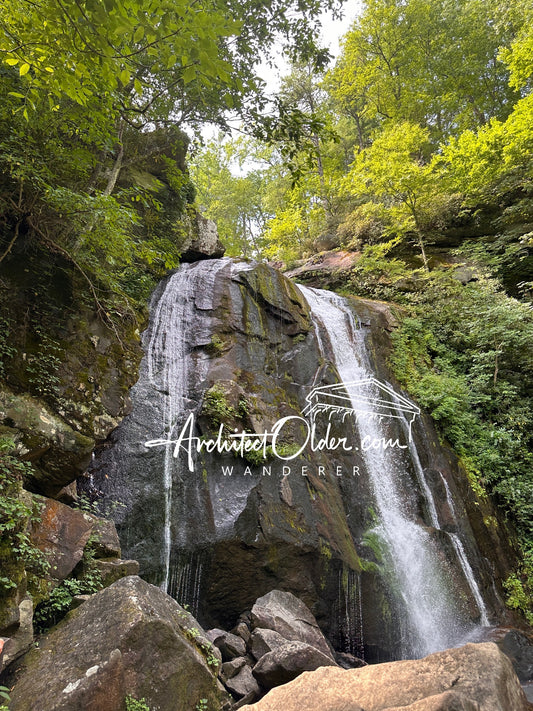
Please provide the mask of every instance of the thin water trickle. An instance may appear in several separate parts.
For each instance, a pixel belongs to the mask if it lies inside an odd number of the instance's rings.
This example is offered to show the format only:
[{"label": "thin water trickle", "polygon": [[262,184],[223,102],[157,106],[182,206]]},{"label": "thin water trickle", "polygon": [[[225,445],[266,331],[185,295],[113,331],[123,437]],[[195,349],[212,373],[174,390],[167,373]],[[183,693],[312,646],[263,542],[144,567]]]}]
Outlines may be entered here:
[{"label": "thin water trickle", "polygon": [[[436,542],[430,531],[417,519],[416,512],[412,509],[410,491],[412,482],[399,450],[380,448],[362,449],[361,455],[369,475],[378,521],[372,533],[380,539],[402,601],[405,613],[398,622],[402,626],[403,656],[422,656],[454,645],[465,633],[464,623],[454,602],[454,590],[440,558]],[[380,397],[366,348],[364,332],[359,329],[347,300],[331,292],[300,287],[311,308],[314,320],[320,324],[329,338],[336,366],[342,381],[364,383],[360,391],[370,400],[376,400]],[[357,426],[361,441],[382,441],[386,436],[385,426],[378,417],[357,417]],[[439,524],[436,508],[426,481],[416,451],[411,447],[414,469],[426,499],[431,524],[437,529]],[[353,408],[357,410],[357,403],[351,395]],[[463,568],[465,563],[457,553]]]},{"label": "thin water trickle", "polygon": [[[227,264],[227,260],[208,260],[194,264],[184,264],[170,278],[156,306],[152,321],[152,329],[147,350],[147,366],[149,382],[154,389],[163,395],[164,401],[161,424],[162,432],[170,441],[188,414],[187,402],[193,375],[196,380],[201,380],[207,368],[207,362],[193,362],[191,355],[190,334],[189,330],[194,320],[194,312],[197,305],[205,310],[212,309],[214,284],[217,272]],[[180,475],[176,473],[177,465],[172,446],[166,446],[163,471],[164,501],[163,559],[165,573],[161,588],[168,592],[172,539],[171,530],[174,477]]]}]

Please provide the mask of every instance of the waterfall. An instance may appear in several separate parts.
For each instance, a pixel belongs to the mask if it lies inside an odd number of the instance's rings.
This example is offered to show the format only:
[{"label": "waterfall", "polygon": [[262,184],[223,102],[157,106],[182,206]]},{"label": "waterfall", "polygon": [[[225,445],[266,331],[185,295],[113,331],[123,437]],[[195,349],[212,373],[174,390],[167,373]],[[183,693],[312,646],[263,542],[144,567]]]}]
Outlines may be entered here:
[{"label": "waterfall", "polygon": [[[463,544],[458,534],[451,532],[447,532],[460,562],[466,579],[477,606],[480,613],[480,621],[482,626],[489,626],[490,622],[488,616],[488,612],[472,569],[467,557]],[[441,479],[445,488],[447,501],[451,514],[456,522],[457,518],[455,507],[449,486],[444,476],[440,473]]]},{"label": "waterfall", "polygon": [[[206,375],[208,364],[206,360],[193,361],[191,357],[191,328],[194,322],[196,308],[206,311],[212,309],[214,282],[218,271],[226,265],[229,260],[210,260],[192,264],[184,264],[170,277],[153,313],[150,337],[147,349],[146,365],[148,380],[155,394],[164,399],[161,409],[160,434],[172,441],[174,434],[183,424],[188,412],[192,377],[198,382]],[[164,578],[160,588],[168,592],[172,543],[171,531],[174,477],[179,476],[177,460],[172,456],[173,448],[168,445],[165,449],[163,470],[164,504],[163,554]]]},{"label": "waterfall", "polygon": [[[399,603],[403,610],[398,623],[402,629],[402,656],[422,656],[457,644],[467,631],[465,622],[454,600],[457,594],[437,542],[429,529],[419,520],[412,496],[412,481],[405,455],[409,453],[415,473],[425,497],[431,525],[435,528],[439,527],[437,511],[415,449],[404,444],[404,449],[372,447],[360,447],[360,453],[369,477],[377,520],[371,533],[379,542],[384,564],[390,568],[392,586],[397,588]],[[360,390],[367,399],[379,400],[381,394],[377,386],[366,348],[364,331],[360,329],[346,300],[330,292],[300,287],[311,308],[315,322],[319,323],[329,339],[335,364],[343,382],[357,382],[362,384]],[[379,416],[357,416],[357,426],[361,442],[378,442],[387,440],[386,425]],[[462,557],[456,548],[459,565],[465,570],[466,555]],[[352,393],[348,392],[355,411],[358,405]]]},{"label": "waterfall", "polygon": [[[485,604],[461,539],[457,533],[445,531],[455,551],[458,561],[480,614],[480,622],[482,626],[490,626],[488,612]],[[431,524],[438,530],[442,530],[432,491],[427,482],[414,440],[409,439],[409,450],[418,481],[425,495],[425,499],[429,512]],[[439,472],[446,494],[447,503],[456,525],[458,524],[456,510],[448,483],[443,474]],[[398,416],[402,423],[405,432],[408,426],[405,416],[398,409]]]}]

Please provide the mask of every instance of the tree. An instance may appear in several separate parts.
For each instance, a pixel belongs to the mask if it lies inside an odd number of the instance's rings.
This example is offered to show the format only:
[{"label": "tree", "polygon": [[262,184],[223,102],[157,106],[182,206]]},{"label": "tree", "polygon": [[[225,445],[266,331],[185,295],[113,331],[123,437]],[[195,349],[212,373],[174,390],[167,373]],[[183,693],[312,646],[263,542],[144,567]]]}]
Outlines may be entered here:
[{"label": "tree", "polygon": [[376,124],[388,120],[413,122],[428,128],[434,144],[451,134],[483,124],[491,117],[505,118],[517,96],[508,83],[508,73],[503,64],[497,61],[499,47],[513,37],[517,29],[512,20],[505,20],[504,8],[494,3],[487,4],[479,0],[368,0],[362,13],[344,39],[342,54],[328,76],[329,91],[341,109],[357,123],[360,150],[370,142],[369,132]]},{"label": "tree", "polygon": [[[314,56],[318,65],[326,59],[315,43],[318,16],[324,5],[313,0],[274,0],[268,4],[257,0],[153,0],[144,3],[137,0],[36,0],[30,4],[8,0],[0,5],[0,88],[1,104],[0,156],[4,169],[0,198],[3,209],[2,253],[7,256],[20,235],[62,255],[84,273],[91,284],[97,279],[118,288],[117,274],[137,259],[172,267],[177,258],[176,230],[169,230],[170,242],[160,236],[149,243],[142,237],[152,230],[145,217],[161,210],[163,193],[182,206],[192,199],[190,185],[182,163],[175,158],[186,148],[187,139],[176,127],[214,121],[226,126],[230,110],[253,126],[261,122],[267,98],[255,68],[261,58],[269,55],[273,41],[279,38],[304,58]],[[138,181],[123,180],[124,172],[143,172],[146,162],[160,161],[156,178]],[[266,133],[281,124],[274,116],[265,117]],[[286,111],[284,123],[294,125]],[[333,7],[337,0],[327,0],[326,7]]]},{"label": "tree", "polygon": [[361,203],[378,204],[379,214],[389,216],[391,234],[399,236],[414,234],[419,247],[424,267],[429,268],[425,248],[425,242],[427,231],[427,224],[431,222],[431,214],[437,207],[439,195],[432,166],[428,164],[429,150],[429,131],[414,124],[404,122],[399,124],[393,124],[378,135],[372,145],[357,155],[353,165],[344,182],[345,188],[351,195]]},{"label": "tree", "polygon": [[225,139],[220,135],[192,154],[190,161],[191,175],[197,190],[197,205],[204,215],[217,223],[219,236],[225,245],[228,254],[235,256],[260,256],[260,239],[267,216],[263,202],[265,187],[268,177],[267,171],[261,170],[258,166],[252,169],[243,167],[244,159],[252,157],[257,144],[252,139]]}]

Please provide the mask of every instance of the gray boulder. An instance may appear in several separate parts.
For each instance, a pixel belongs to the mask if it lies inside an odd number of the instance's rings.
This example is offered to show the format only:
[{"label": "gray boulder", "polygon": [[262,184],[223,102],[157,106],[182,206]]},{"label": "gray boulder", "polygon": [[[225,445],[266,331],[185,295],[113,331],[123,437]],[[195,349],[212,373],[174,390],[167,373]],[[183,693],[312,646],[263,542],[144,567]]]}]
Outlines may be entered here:
[{"label": "gray boulder", "polygon": [[313,615],[304,603],[288,591],[274,590],[257,599],[251,611],[252,628],[270,629],[277,632],[288,641],[297,641],[305,643],[319,650],[334,662],[332,652]]},{"label": "gray boulder", "polygon": [[221,258],[224,254],[225,248],[218,238],[218,233],[216,223],[208,219],[197,213],[194,222],[190,227],[190,233],[182,247],[181,262],[192,262],[205,259]]},{"label": "gray boulder", "polygon": [[237,674],[226,681],[226,686],[234,696],[240,699],[241,698],[252,696],[255,698],[259,698],[261,694],[259,686],[249,666],[243,665]]},{"label": "gray boulder", "polygon": [[256,660],[258,660],[266,654],[286,644],[288,640],[276,631],[268,629],[262,629],[258,628],[252,633],[249,644],[251,653]]},{"label": "gray boulder", "polygon": [[210,708],[222,709],[230,700],[216,676],[218,663],[211,652],[211,646],[196,620],[168,595],[137,577],[131,576],[122,579],[93,596],[67,616],[61,623],[42,638],[38,649],[33,649],[11,668],[11,711],[79,711],[83,709],[104,709],[108,711],[123,711],[125,697],[144,698],[148,706],[163,711],[190,711],[202,699],[206,698]]},{"label": "gray boulder", "polygon": [[206,633],[207,638],[212,643],[220,650],[222,656],[222,660],[226,662],[238,657],[243,657],[246,653],[246,645],[243,639],[231,633],[215,628]]},{"label": "gray boulder", "polygon": [[329,657],[311,645],[300,642],[287,642],[287,643],[262,656],[253,669],[253,675],[266,690],[287,683],[306,671],[312,671],[324,666],[336,666],[335,662]]}]

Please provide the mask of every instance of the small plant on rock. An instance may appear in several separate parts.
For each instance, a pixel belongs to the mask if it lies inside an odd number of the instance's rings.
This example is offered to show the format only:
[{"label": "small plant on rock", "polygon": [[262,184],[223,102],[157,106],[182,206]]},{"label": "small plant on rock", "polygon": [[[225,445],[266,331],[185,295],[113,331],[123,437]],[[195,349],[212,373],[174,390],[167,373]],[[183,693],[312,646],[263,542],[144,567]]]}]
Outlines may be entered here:
[{"label": "small plant on rock", "polygon": [[130,695],[125,698],[126,707],[127,711],[151,711],[149,706],[144,698],[140,699],[137,699]]}]

